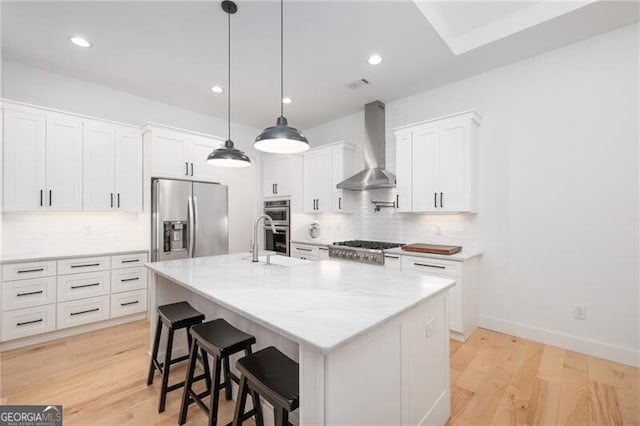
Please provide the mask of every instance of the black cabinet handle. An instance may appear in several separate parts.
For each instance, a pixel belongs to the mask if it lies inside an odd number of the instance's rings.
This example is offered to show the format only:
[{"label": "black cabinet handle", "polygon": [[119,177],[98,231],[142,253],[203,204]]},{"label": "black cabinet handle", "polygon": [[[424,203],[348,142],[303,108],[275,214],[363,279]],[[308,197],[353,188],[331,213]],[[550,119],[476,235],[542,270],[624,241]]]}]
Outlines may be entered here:
[{"label": "black cabinet handle", "polygon": [[318,250],[326,251],[330,250],[326,247],[318,247]]},{"label": "black cabinet handle", "polygon": [[193,163],[190,163],[191,167],[191,176],[194,176],[194,167]]},{"label": "black cabinet handle", "polygon": [[185,162],[185,175],[188,176],[189,174],[189,166],[188,162]]},{"label": "black cabinet handle", "polygon": [[136,278],[121,279],[121,282],[135,281],[141,279],[138,277],[134,277]]},{"label": "black cabinet handle", "polygon": [[70,268],[80,268],[85,267],[100,266],[100,263],[90,263],[92,264],[87,264],[71,265]]},{"label": "black cabinet handle", "polygon": [[397,256],[385,254],[384,257],[386,258],[399,259],[399,256]]},{"label": "black cabinet handle", "polygon": [[434,192],[434,207],[437,208],[437,194],[438,193]]},{"label": "black cabinet handle", "polygon": [[123,303],[119,304],[122,306],[125,306],[137,304],[140,302],[137,300],[135,301]]},{"label": "black cabinet handle", "polygon": [[40,206],[43,206],[43,190],[40,190]]},{"label": "black cabinet handle", "polygon": [[49,190],[49,206],[52,206],[52,190]]},{"label": "black cabinet handle", "polygon": [[122,260],[121,263],[133,263],[138,262],[141,260],[139,259],[130,259],[128,260]]},{"label": "black cabinet handle", "polygon": [[110,195],[110,203],[112,209],[114,206],[114,195],[112,192]]},{"label": "black cabinet handle", "polygon": [[272,183],[272,194],[275,194],[275,185],[276,184]]},{"label": "black cabinet handle", "polygon": [[120,208],[120,193],[117,193],[117,208]]},{"label": "black cabinet handle", "polygon": [[99,286],[100,285],[99,281],[98,283],[96,283],[81,285],[72,286],[69,288],[73,289],[84,288],[88,287]]},{"label": "black cabinet handle", "polygon": [[414,262],[414,265],[417,266],[427,267],[440,269],[444,269],[447,267],[440,265],[434,265],[430,264],[418,263]]},{"label": "black cabinet handle", "polygon": [[443,192],[441,192],[440,195],[440,206],[442,209],[443,205]]},{"label": "black cabinet handle", "polygon": [[396,208],[399,208],[399,196],[397,193],[396,198]]},{"label": "black cabinet handle", "polygon": [[40,272],[44,271],[44,268],[37,268],[33,269],[19,270],[17,272],[18,274],[25,273]]},{"label": "black cabinet handle", "polygon": [[23,322],[19,322],[15,324],[18,326],[22,326],[30,324],[38,323],[43,321],[43,318],[39,318],[41,319],[29,321]]},{"label": "black cabinet handle", "polygon": [[296,250],[310,252],[313,250],[311,249],[296,247]]},{"label": "black cabinet handle", "polygon": [[339,197],[338,202],[339,205],[338,208],[340,210],[342,209],[341,204],[342,197]]},{"label": "black cabinet handle", "polygon": [[91,309],[77,312],[71,312],[70,315],[72,316],[84,314],[94,312],[96,312],[100,310],[100,308],[93,308],[95,309]]},{"label": "black cabinet handle", "polygon": [[43,290],[39,290],[41,291],[36,291],[23,293],[19,293],[15,296],[19,297],[33,295],[38,294],[42,294],[43,292]]}]

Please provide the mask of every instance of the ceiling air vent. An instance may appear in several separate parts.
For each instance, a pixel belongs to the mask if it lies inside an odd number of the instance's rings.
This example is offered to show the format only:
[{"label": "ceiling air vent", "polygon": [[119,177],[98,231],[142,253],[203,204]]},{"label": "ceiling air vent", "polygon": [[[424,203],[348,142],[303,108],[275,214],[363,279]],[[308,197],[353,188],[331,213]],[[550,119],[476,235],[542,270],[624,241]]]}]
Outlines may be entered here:
[{"label": "ceiling air vent", "polygon": [[347,85],[347,87],[353,90],[359,89],[366,86],[370,84],[370,82],[366,79],[362,78],[358,80],[351,83]]}]

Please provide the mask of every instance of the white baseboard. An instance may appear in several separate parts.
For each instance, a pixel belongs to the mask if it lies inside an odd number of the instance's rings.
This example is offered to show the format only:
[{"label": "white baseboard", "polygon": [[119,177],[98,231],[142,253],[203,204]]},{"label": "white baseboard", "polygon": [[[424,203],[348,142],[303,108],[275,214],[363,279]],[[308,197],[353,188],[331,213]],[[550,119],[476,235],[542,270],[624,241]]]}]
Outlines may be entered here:
[{"label": "white baseboard", "polygon": [[640,368],[640,352],[632,349],[608,344],[567,334],[552,330],[537,328],[529,325],[481,315],[479,319],[479,326],[488,329],[555,346],[577,352]]}]

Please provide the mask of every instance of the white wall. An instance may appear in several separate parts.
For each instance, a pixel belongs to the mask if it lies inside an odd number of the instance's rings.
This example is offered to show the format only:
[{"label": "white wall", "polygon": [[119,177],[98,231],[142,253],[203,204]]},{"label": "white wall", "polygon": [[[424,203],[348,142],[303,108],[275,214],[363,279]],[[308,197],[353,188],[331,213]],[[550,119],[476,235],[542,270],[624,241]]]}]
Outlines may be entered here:
[{"label": "white wall", "polygon": [[[386,221],[371,220],[372,212],[340,217],[317,215],[327,232],[337,225],[350,230],[358,237],[392,236],[380,226],[392,227],[402,241],[433,241],[436,223],[443,222],[445,237],[449,233],[453,242],[476,235],[484,254],[481,262],[480,309],[482,326],[636,365],[640,364],[639,203],[639,40],[639,28],[636,24],[442,87],[387,104],[387,167],[394,170],[392,127],[475,108],[482,116],[480,151],[480,203],[478,216],[445,217],[384,212]],[[360,144],[361,113],[305,131],[314,146],[342,139]],[[587,321],[572,319],[573,304],[586,305]],[[372,198],[365,195],[362,207]]]},{"label": "white wall", "polygon": [[[3,61],[2,66],[2,85],[4,98],[141,126],[148,121],[226,137],[226,121],[220,119],[76,79],[64,76],[15,62]],[[26,255],[33,256],[96,251],[112,251],[147,248],[149,243],[148,205],[141,215],[132,214],[4,214],[2,220],[4,232],[2,236],[3,256],[8,257]],[[255,166],[246,169],[221,172],[223,183],[229,185],[230,216],[229,227],[231,252],[247,250],[251,239],[251,222],[258,210],[258,197],[260,170],[259,154],[252,149],[252,142],[259,130],[233,123],[232,134],[234,142],[251,156]]]}]

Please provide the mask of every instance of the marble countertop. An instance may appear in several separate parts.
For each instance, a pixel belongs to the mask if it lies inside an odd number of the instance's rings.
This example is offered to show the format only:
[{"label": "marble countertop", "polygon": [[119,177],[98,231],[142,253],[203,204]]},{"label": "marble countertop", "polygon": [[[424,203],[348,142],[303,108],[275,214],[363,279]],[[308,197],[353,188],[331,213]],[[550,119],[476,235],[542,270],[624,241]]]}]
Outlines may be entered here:
[{"label": "marble countertop", "polygon": [[445,255],[415,252],[402,250],[400,247],[396,248],[384,250],[385,253],[400,255],[413,256],[424,257],[429,258],[442,259],[456,261],[464,261],[472,258],[478,256],[482,255],[482,251],[464,249],[460,252],[452,255]]},{"label": "marble countertop", "polygon": [[328,352],[454,285],[456,280],[387,271],[382,267],[326,260],[317,262],[305,262],[292,266],[255,264],[250,261],[250,254],[237,254],[160,262],[146,264],[149,269],[183,287],[295,341],[302,344],[308,344]]},{"label": "marble countertop", "polygon": [[148,249],[140,249],[136,250],[126,250],[96,251],[61,252],[57,255],[53,255],[50,253],[27,253],[11,255],[3,255],[0,259],[0,265],[4,264],[23,263],[41,261],[59,260],[63,259],[105,256],[130,254],[143,252],[148,253]]}]

